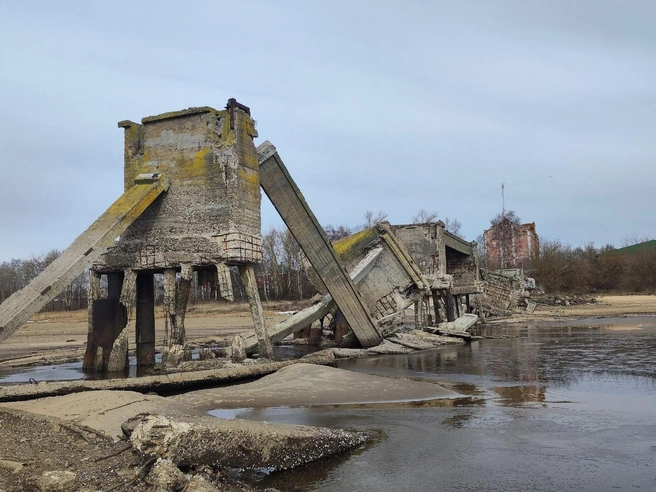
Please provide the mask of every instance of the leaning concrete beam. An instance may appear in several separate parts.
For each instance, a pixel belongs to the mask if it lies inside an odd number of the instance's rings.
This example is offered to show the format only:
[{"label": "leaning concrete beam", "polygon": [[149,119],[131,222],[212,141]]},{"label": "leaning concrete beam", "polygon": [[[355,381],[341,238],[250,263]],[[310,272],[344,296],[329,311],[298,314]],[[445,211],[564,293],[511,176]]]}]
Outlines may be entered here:
[{"label": "leaning concrete beam", "polygon": [[142,175],[136,180],[136,184],[128,190],[114,203],[52,263],[23,289],[15,293],[0,305],[0,342],[5,340],[55,297],[82,272],[105,252],[115,241],[146,209],[159,195],[169,187],[169,180],[163,175],[151,175],[147,177]]},{"label": "leaning concrete beam", "polygon": [[[329,293],[327,294],[316,303],[298,312],[269,329],[270,338],[272,342],[281,341],[289,335],[310,325],[315,321],[325,316],[334,309],[335,303]],[[371,250],[359,264],[351,271],[350,276],[354,284],[357,285],[363,281],[372,268],[383,251],[382,247],[378,247]],[[244,339],[244,348],[249,355],[258,349],[258,341],[256,335],[250,335]]]},{"label": "leaning concrete beam", "polygon": [[276,149],[270,142],[266,141],[257,148],[260,166],[260,184],[302,249],[338,306],[360,343],[365,347],[375,346],[382,341],[382,336],[349,277],[346,273],[324,232],[286,168]]}]

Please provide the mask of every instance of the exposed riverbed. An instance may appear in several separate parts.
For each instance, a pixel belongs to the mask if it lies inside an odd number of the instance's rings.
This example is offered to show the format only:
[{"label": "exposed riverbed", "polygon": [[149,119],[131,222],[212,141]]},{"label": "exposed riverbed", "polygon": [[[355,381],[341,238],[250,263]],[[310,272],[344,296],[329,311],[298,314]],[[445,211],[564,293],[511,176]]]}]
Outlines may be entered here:
[{"label": "exposed riverbed", "polygon": [[376,444],[351,455],[287,473],[255,478],[258,484],[288,490],[447,490],[579,490],[656,489],[656,317],[640,316],[486,327],[481,334],[510,336],[514,338],[480,340],[466,346],[453,346],[413,354],[340,361],[340,368],[381,375],[439,381],[469,397],[449,406],[421,403],[401,405],[356,405],[317,407],[243,409],[217,412],[220,416],[314,425],[376,430],[385,436]]}]

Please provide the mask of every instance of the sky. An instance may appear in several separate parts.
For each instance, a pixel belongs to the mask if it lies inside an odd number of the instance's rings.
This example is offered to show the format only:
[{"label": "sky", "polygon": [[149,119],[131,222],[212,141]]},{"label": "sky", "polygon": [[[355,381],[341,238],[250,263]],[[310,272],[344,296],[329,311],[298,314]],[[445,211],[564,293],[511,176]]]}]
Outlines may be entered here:
[{"label": "sky", "polygon": [[[535,222],[539,238],[579,246],[588,243],[621,245],[628,238],[656,236],[656,215],[652,210],[656,180],[656,1],[585,1],[475,0],[459,1],[217,1],[0,1],[0,262],[42,254],[52,249],[64,249],[123,193],[123,133],[116,122],[197,106],[223,107],[231,96],[250,107],[260,136],[255,143],[271,140],[321,224],[357,226],[367,210],[386,212],[391,223],[409,223],[420,208],[462,222],[461,234],[474,241],[502,209],[501,186],[505,182],[505,206],[526,222]],[[263,231],[283,224],[264,195],[262,217]]]}]

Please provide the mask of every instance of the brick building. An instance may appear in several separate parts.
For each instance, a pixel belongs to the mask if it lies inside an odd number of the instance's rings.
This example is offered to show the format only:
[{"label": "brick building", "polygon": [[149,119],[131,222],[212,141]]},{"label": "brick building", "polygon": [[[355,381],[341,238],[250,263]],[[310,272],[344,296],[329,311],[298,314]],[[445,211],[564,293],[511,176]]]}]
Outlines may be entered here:
[{"label": "brick building", "polygon": [[539,249],[539,238],[536,232],[535,223],[520,224],[507,217],[504,217],[484,232],[485,245],[488,264],[490,268],[510,269],[527,267],[531,258],[537,256]]}]

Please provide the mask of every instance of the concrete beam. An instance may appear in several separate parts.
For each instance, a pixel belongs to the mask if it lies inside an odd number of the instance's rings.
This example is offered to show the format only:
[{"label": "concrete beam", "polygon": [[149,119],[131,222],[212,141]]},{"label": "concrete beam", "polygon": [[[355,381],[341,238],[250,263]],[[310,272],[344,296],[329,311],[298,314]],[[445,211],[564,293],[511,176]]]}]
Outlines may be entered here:
[{"label": "concrete beam", "polygon": [[445,246],[460,252],[469,256],[474,256],[473,247],[471,243],[445,230],[444,233],[444,244]]},{"label": "concrete beam", "polygon": [[80,274],[103,254],[115,241],[148,207],[160,194],[169,188],[169,180],[163,175],[139,176],[140,181],[127,191],[116,201],[52,263],[23,289],[15,293],[0,305],[0,342],[5,340],[55,297]]},{"label": "concrete beam", "polygon": [[270,142],[266,141],[257,148],[260,167],[260,184],[293,235],[323,282],[361,344],[365,347],[376,346],[382,341],[382,337],[374,321],[371,317],[358,293],[313,213],[286,168],[276,149]]}]

